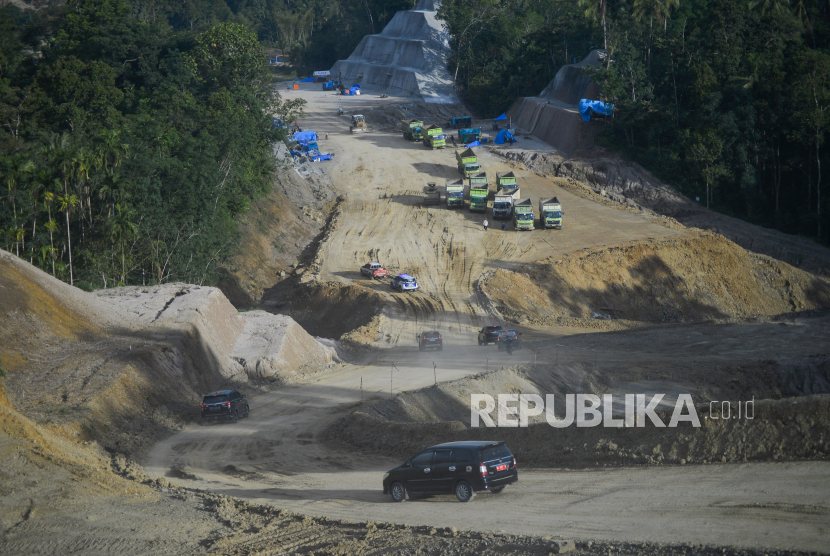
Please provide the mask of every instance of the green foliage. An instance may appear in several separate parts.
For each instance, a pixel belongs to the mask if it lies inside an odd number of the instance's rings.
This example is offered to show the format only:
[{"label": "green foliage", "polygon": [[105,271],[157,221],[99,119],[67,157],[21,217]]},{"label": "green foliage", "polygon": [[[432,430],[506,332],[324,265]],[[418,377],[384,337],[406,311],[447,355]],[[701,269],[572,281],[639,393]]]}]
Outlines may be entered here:
[{"label": "green foliage", "polygon": [[610,55],[601,67],[586,71],[602,86],[602,99],[616,104],[613,118],[604,124],[598,138],[605,146],[622,151],[685,193],[710,204],[712,208],[790,233],[808,234],[830,244],[826,188],[827,137],[830,121],[830,3],[808,0],[738,2],[723,0],[444,0],[440,12],[451,34],[452,59],[449,63],[462,97],[483,115],[495,115],[507,109],[518,97],[538,95],[562,65],[584,57],[591,49],[606,46]]},{"label": "green foliage", "polygon": [[[0,30],[10,30],[0,41],[0,107],[3,129],[0,133],[0,164],[3,187],[0,203],[0,245],[62,279],[84,288],[174,281],[211,282],[215,266],[232,246],[237,234],[236,218],[270,186],[273,170],[272,144],[280,135],[272,129],[270,114],[286,106],[274,92],[256,34],[239,23],[221,23],[191,32],[174,32],[165,20],[141,17],[150,6],[114,0],[75,0],[29,20],[13,7],[0,11]],[[31,54],[24,42],[30,34],[47,32]]]}]

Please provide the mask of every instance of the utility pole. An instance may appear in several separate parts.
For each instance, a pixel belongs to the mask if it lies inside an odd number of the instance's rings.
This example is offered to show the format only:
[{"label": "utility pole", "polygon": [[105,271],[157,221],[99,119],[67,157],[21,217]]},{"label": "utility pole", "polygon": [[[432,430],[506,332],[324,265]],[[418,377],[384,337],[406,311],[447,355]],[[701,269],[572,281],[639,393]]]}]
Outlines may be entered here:
[{"label": "utility pole", "polygon": [[435,385],[437,385],[437,377],[436,366],[433,360],[434,377]]}]

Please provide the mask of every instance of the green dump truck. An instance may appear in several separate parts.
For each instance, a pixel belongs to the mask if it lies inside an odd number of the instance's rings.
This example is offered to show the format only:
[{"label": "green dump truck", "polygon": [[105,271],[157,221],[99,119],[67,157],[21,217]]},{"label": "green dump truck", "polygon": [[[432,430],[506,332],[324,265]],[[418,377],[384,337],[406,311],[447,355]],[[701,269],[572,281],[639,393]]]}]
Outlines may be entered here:
[{"label": "green dump truck", "polygon": [[494,199],[493,212],[494,219],[502,219],[506,220],[512,218],[513,206],[514,201],[519,198],[519,189],[501,189],[496,192]]},{"label": "green dump truck", "polygon": [[443,133],[443,129],[439,126],[435,125],[429,125],[422,128],[422,137],[424,146],[434,149],[445,148],[445,137]]},{"label": "green dump truck", "polygon": [[464,195],[465,185],[463,180],[456,180],[455,182],[446,182],[446,200],[448,208],[460,208],[464,206]]},{"label": "green dump truck", "polygon": [[562,220],[563,214],[560,202],[556,196],[552,198],[544,199],[539,200],[540,225],[544,228],[551,228],[562,229]]},{"label": "green dump truck", "polygon": [[527,199],[520,199],[514,202],[513,211],[513,218],[514,228],[517,230],[534,230],[534,220],[533,205],[530,199],[526,198]]},{"label": "green dump truck", "polygon": [[469,208],[470,212],[482,212],[486,211],[489,192],[488,186],[486,185],[476,184],[478,185],[471,185],[470,192],[470,206]]},{"label": "green dump truck", "polygon": [[473,150],[468,148],[462,152],[461,150],[456,150],[455,153],[457,161],[457,166],[460,173],[466,178],[473,174],[480,172],[480,167],[477,161],[477,157]]},{"label": "green dump truck", "polygon": [[481,138],[481,128],[469,128],[465,129],[459,129],[458,136],[462,143],[469,143],[477,141]]},{"label": "green dump truck", "polygon": [[518,189],[517,180],[515,174],[511,171],[507,172],[497,172],[496,176],[497,180],[496,181],[497,189]]},{"label": "green dump truck", "polygon": [[421,141],[421,131],[423,127],[423,121],[412,119],[401,119],[403,136],[406,140],[413,141]]}]

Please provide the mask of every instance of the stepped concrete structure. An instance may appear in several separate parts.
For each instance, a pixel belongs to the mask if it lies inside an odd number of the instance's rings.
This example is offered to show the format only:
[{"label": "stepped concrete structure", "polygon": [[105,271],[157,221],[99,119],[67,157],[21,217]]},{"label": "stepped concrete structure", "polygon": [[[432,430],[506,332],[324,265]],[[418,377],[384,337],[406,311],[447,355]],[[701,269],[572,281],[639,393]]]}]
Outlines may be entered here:
[{"label": "stepped concrete structure", "polygon": [[516,128],[521,132],[534,135],[566,155],[572,155],[582,150],[590,150],[593,146],[593,134],[589,125],[581,119],[578,108],[579,101],[583,98],[599,100],[600,87],[581,72],[588,66],[598,66],[606,57],[605,50],[593,50],[580,63],[565,65],[559,70],[554,78],[538,97],[525,97],[518,100],[507,112]]},{"label": "stepped concrete structure", "polygon": [[436,17],[436,12],[441,0],[419,0],[414,10],[398,11],[381,34],[365,36],[348,59],[336,62],[331,70],[332,78],[340,78],[345,87],[357,82],[363,88],[399,95],[413,96],[426,102],[451,104],[460,103],[453,85],[453,80],[446,67],[446,61],[450,52],[448,35]]}]

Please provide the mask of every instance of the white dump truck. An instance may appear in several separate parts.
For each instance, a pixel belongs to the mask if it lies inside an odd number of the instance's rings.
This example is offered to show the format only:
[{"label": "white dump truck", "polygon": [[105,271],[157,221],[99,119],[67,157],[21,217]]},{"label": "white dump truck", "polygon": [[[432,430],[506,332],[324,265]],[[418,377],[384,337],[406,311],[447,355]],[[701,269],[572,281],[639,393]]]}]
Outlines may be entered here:
[{"label": "white dump truck", "polygon": [[512,216],[514,201],[518,199],[520,194],[519,189],[500,189],[496,194],[494,198],[493,211],[493,215],[494,219],[510,219]]}]

